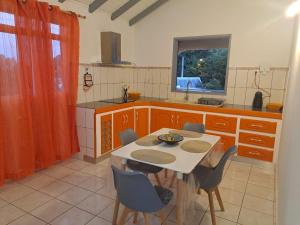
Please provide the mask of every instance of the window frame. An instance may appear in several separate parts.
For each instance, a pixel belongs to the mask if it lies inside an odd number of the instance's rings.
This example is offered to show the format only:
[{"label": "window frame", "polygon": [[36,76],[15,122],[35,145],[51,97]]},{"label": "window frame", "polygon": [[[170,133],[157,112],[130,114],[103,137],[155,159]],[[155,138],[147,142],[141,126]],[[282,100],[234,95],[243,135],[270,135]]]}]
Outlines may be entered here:
[{"label": "window frame", "polygon": [[220,35],[209,35],[201,36],[181,37],[174,37],[173,40],[173,54],[172,58],[171,87],[171,92],[184,93],[187,91],[185,90],[180,90],[176,88],[177,82],[177,69],[178,49],[178,42],[181,41],[199,40],[204,39],[227,38],[229,39],[228,51],[227,62],[225,79],[224,92],[217,92],[213,90],[209,91],[196,91],[190,90],[189,93],[200,94],[215,95],[226,96],[227,94],[228,77],[229,71],[230,49],[231,51],[231,41],[232,35],[230,34],[222,34]]}]

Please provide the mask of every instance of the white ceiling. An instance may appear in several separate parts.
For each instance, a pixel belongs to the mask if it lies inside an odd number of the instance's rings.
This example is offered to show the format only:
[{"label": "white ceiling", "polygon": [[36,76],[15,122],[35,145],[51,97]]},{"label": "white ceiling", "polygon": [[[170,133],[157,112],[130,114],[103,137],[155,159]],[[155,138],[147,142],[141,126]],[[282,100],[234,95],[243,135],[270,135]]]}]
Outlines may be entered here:
[{"label": "white ceiling", "polygon": [[[140,0],[137,4],[132,7],[118,18],[116,19],[122,19],[129,20],[145,9],[156,1],[157,0]],[[98,8],[97,10],[101,10],[106,12],[110,14],[127,2],[129,0],[108,0],[108,1]],[[74,0],[80,2],[87,5],[88,8],[88,5],[94,0]]]}]

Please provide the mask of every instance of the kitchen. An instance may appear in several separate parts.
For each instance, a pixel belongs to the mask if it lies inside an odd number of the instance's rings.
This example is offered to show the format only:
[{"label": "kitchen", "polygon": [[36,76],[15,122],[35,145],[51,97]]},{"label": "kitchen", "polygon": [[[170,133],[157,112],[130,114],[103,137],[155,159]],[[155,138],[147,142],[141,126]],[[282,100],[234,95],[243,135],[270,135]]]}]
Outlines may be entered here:
[{"label": "kitchen", "polygon": [[[71,78],[54,79],[58,91],[71,85],[66,96],[72,96],[67,103],[75,107],[63,117],[62,102],[51,105],[33,99],[32,107],[33,135],[38,136],[44,132],[53,137],[54,143],[67,149],[71,146],[71,152],[55,147],[62,152],[43,165],[40,157],[30,172],[13,176],[13,168],[8,165],[9,157],[18,157],[9,152],[11,138],[18,137],[26,126],[13,135],[5,130],[14,125],[9,113],[18,112],[12,106],[2,112],[4,118],[0,159],[1,165],[0,210],[0,224],[125,224],[128,215],[128,224],[243,224],[247,225],[264,224],[297,224],[299,217],[292,209],[299,207],[296,173],[299,154],[297,150],[298,140],[297,128],[299,106],[296,95],[298,64],[298,17],[299,1],[286,1],[278,2],[270,0],[249,2],[241,1],[221,2],[217,1],[175,0],[164,1],[144,0],[137,1],[95,0],[50,0],[45,4],[54,5],[52,11],[76,12],[79,27],[67,38],[78,45],[78,52],[74,51],[70,63],[75,65]],[[164,209],[162,218],[156,213],[132,213],[132,206],[126,214],[126,201],[116,198],[111,164],[121,169],[127,167],[129,172],[136,170],[130,167],[133,151],[155,149],[175,156],[178,162],[159,164],[148,161],[149,165],[159,167],[159,172],[145,172],[151,182],[173,192],[173,197]],[[235,150],[224,166],[224,172],[218,188],[214,189],[213,201],[205,187],[197,193],[187,191],[198,182],[188,179],[189,189],[183,183],[186,174],[191,174],[217,149],[222,153],[219,159],[235,145]],[[181,130],[192,124],[201,125],[201,140],[211,146],[206,152],[181,163],[180,157],[188,157],[192,153],[182,156],[183,151],[176,148],[193,139]],[[141,149],[136,143],[144,138],[176,133],[183,138],[178,145],[169,146],[162,143]],[[59,113],[54,115],[55,120],[42,129],[39,125],[48,115],[40,110],[40,117],[33,104],[40,104],[44,107],[59,109]],[[1,84],[3,91],[1,108],[8,107],[7,96],[11,93],[5,78]],[[134,131],[135,139],[125,144],[121,134],[126,131]],[[52,39],[59,40],[60,29],[51,23]],[[61,55],[65,49],[56,47],[55,40],[52,44],[54,58]],[[12,23],[6,14],[1,19],[5,20],[2,31],[6,32]],[[5,60],[10,59],[5,51],[12,48],[5,45],[7,37],[3,34],[3,53]],[[0,3],[0,12],[6,10],[6,0]],[[10,69],[0,70],[1,76],[12,71]],[[22,163],[13,165],[22,172]],[[17,151],[18,146],[14,144],[10,147]],[[73,133],[67,131],[67,122]],[[147,160],[136,160],[140,162],[147,164]],[[50,126],[53,133],[46,131]],[[76,31],[80,39],[76,41]],[[38,146],[46,141],[38,141]],[[190,171],[186,165],[193,167]],[[122,172],[113,170],[117,174]]]}]

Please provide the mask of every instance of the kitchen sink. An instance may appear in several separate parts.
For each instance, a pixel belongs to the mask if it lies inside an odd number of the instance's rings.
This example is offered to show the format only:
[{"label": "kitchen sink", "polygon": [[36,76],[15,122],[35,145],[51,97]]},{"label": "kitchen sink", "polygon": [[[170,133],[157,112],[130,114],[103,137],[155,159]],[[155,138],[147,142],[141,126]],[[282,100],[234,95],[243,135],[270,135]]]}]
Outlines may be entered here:
[{"label": "kitchen sink", "polygon": [[190,101],[182,99],[166,99],[165,102],[175,103],[184,104],[202,105],[213,107],[220,108],[218,107],[223,107],[224,103],[224,100],[220,99],[208,98],[200,98],[196,101]]}]

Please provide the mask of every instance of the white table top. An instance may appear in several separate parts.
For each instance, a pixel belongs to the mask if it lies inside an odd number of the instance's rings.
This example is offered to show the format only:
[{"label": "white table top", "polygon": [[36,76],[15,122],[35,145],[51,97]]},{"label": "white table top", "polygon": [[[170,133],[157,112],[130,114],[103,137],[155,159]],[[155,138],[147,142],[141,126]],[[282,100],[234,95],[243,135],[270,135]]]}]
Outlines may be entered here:
[{"label": "white table top", "polygon": [[[138,145],[134,142],[120,148],[112,152],[112,155],[126,159],[129,159],[157,166],[162,168],[172,170],[184,174],[189,174],[204,157],[209,151],[202,153],[192,153],[184,151],[180,147],[181,144],[188,140],[200,140],[205,141],[211,144],[211,150],[220,139],[219,136],[204,134],[199,138],[190,138],[184,137],[184,140],[177,145],[169,145],[165,143],[162,143],[158,145],[152,146],[142,146]],[[138,160],[131,157],[132,152],[140,149],[148,149],[157,150],[168,153],[172,154],[176,157],[176,161],[172,163],[166,164],[155,164],[143,161]],[[171,129],[167,128],[163,128],[151,134],[153,135],[159,135],[169,133]]]}]

